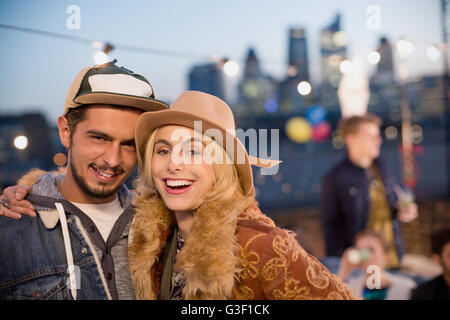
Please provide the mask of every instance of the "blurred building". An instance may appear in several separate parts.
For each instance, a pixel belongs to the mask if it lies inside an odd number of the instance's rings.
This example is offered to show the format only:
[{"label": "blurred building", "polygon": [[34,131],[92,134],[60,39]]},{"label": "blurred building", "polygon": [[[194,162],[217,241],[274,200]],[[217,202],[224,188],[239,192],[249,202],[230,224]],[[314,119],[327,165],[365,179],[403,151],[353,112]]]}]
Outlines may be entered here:
[{"label": "blurred building", "polygon": [[287,115],[293,113],[304,112],[305,108],[310,104],[308,97],[300,95],[298,90],[298,86],[300,82],[304,81],[309,83],[310,79],[309,72],[308,48],[307,43],[306,30],[302,28],[289,28],[288,51],[288,70],[286,78],[280,82],[278,93],[278,105],[281,114]]},{"label": "blurred building", "polygon": [[393,49],[389,40],[385,37],[381,37],[379,43],[377,50],[380,56],[379,62],[377,63],[376,70],[370,80],[370,90],[371,94],[369,104],[369,111],[391,120],[399,121],[401,117],[400,111],[401,97],[401,85],[395,80],[395,70]]},{"label": "blurred building", "polygon": [[445,113],[444,80],[444,76],[425,76],[420,79],[420,98],[418,101],[419,104],[417,109],[415,111],[419,112],[424,116],[443,116]]},{"label": "blurred building", "polygon": [[322,80],[321,95],[322,103],[327,109],[334,110],[338,109],[339,105],[337,93],[337,89],[339,85],[341,77],[340,65],[342,61],[346,59],[347,49],[347,42],[346,35],[341,28],[341,16],[338,12],[331,24],[323,29],[320,36],[321,52],[321,74]]},{"label": "blurred building", "polygon": [[238,86],[238,102],[234,107],[234,111],[242,115],[250,114],[254,115],[258,115],[275,112],[277,109],[275,95],[276,97],[276,85],[272,78],[264,74],[261,69],[259,62],[254,49],[249,48],[245,62],[243,77]]},{"label": "blurred building", "polygon": [[9,185],[15,184],[18,178],[20,178],[24,173],[32,168],[39,168],[44,170],[48,170],[54,167],[53,160],[54,155],[62,149],[61,143],[57,144],[59,140],[54,137],[57,136],[57,130],[50,128],[46,120],[42,114],[36,113],[31,113],[22,115],[0,116],[0,189]]},{"label": "blurred building", "polygon": [[305,29],[301,28],[290,28],[289,31],[289,39],[288,58],[288,62],[289,68],[288,72],[290,76],[298,78],[299,80],[303,80],[310,81],[309,73],[308,60],[308,51],[306,34]]},{"label": "blurred building", "polygon": [[377,69],[376,74],[379,78],[389,81],[394,81],[394,58],[392,45],[386,37],[382,37],[377,51],[380,55],[380,60],[377,65]]},{"label": "blurred building", "polygon": [[223,75],[221,64],[217,63],[210,63],[194,66],[193,66],[189,72],[188,76],[189,90],[195,90],[200,91],[214,95],[224,100],[225,100],[225,91]]}]

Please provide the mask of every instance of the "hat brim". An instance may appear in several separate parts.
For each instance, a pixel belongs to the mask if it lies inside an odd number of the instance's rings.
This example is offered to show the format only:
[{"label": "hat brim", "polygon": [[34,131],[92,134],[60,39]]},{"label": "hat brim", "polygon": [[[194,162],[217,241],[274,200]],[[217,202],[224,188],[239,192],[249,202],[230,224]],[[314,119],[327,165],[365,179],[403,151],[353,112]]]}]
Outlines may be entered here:
[{"label": "hat brim", "polygon": [[[138,156],[139,170],[141,170],[145,152],[145,147],[148,140],[153,131],[158,128],[165,125],[178,125],[194,129],[194,121],[201,121],[202,125],[202,133],[209,129],[218,129],[222,134],[224,141],[215,140],[234,158],[236,168],[245,194],[247,195],[254,194],[253,177],[250,159],[245,147],[237,137],[231,133],[219,127],[207,119],[196,116],[186,112],[170,110],[162,110],[164,111],[151,112],[142,114],[137,121],[135,132],[136,145]],[[233,154],[229,153],[230,142],[233,142]]]},{"label": "hat brim", "polygon": [[122,94],[118,94],[106,92],[95,92],[81,95],[74,99],[74,102],[80,104],[103,104],[118,105],[122,106],[135,108],[146,112],[149,111],[158,111],[168,109],[168,105],[165,103],[156,99],[135,96]]}]

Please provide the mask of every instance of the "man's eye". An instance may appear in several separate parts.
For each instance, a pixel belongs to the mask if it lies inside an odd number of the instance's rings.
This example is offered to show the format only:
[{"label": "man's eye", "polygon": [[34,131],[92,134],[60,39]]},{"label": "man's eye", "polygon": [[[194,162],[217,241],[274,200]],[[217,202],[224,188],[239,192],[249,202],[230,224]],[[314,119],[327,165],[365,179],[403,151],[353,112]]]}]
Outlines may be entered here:
[{"label": "man's eye", "polygon": [[93,136],[91,137],[95,140],[102,141],[106,141],[106,139],[104,137],[100,136]]},{"label": "man's eye", "polygon": [[135,149],[135,144],[133,143],[126,143],[122,145],[125,147]]}]

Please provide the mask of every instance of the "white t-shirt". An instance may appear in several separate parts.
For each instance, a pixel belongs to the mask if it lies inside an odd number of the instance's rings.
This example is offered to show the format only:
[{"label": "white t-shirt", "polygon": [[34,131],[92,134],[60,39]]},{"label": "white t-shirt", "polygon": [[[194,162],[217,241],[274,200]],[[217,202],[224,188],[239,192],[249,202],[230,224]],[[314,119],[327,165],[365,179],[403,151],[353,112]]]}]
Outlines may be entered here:
[{"label": "white t-shirt", "polygon": [[72,203],[76,206],[86,214],[94,223],[101,234],[105,242],[106,242],[113,227],[118,218],[122,214],[123,210],[117,195],[114,201],[102,204],[90,204]]}]

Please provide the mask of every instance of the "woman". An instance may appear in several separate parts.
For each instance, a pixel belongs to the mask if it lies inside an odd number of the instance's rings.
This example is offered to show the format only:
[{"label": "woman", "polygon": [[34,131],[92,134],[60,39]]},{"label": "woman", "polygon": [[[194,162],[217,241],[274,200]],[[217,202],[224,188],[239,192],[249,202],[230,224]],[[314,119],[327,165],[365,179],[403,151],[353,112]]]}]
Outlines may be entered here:
[{"label": "woman", "polygon": [[140,170],[140,178],[137,186],[136,213],[133,221],[129,251],[131,275],[139,299],[354,299],[353,295],[347,286],[325,268],[313,257],[306,253],[296,241],[293,233],[276,227],[271,219],[262,214],[258,208],[254,191],[251,164],[272,165],[260,159],[250,157],[242,144],[234,135],[235,126],[233,114],[228,106],[218,98],[205,93],[189,91],[180,95],[168,110],[143,114],[139,119],[136,128],[136,140]]}]

